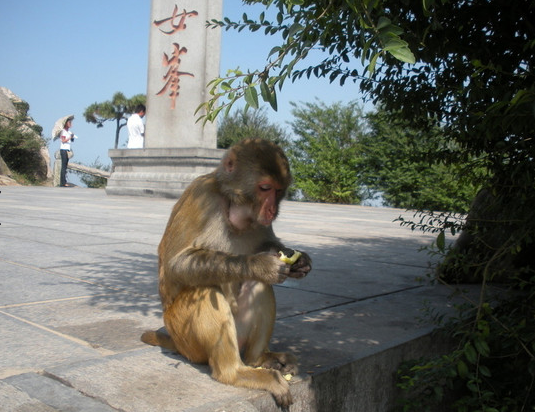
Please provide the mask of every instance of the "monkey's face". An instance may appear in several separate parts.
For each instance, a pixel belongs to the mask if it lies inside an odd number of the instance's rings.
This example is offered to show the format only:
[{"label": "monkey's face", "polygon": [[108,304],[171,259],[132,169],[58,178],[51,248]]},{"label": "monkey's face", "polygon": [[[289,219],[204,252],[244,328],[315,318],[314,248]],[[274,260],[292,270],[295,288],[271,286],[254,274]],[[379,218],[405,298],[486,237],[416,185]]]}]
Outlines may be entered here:
[{"label": "monkey's face", "polygon": [[247,139],[233,146],[222,160],[221,164],[215,173],[220,192],[229,203],[229,219],[233,227],[242,230],[250,228],[252,224],[258,224],[264,226],[270,226],[278,213],[278,206],[284,195],[291,181],[288,161],[282,150],[272,142],[259,139]]},{"label": "monkey's face", "polygon": [[230,202],[229,211],[229,221],[234,228],[240,230],[246,230],[252,228],[255,224],[259,224],[263,226],[270,226],[278,214],[278,206],[284,195],[284,190],[280,184],[268,177],[262,179],[255,185],[255,189],[251,191],[254,195],[246,197],[251,201],[244,203],[236,203]]},{"label": "monkey's face", "polygon": [[257,214],[257,222],[264,226],[269,226],[276,218],[278,214],[278,206],[285,192],[284,188],[277,182],[270,178],[264,178],[257,184],[256,197],[259,207]]}]

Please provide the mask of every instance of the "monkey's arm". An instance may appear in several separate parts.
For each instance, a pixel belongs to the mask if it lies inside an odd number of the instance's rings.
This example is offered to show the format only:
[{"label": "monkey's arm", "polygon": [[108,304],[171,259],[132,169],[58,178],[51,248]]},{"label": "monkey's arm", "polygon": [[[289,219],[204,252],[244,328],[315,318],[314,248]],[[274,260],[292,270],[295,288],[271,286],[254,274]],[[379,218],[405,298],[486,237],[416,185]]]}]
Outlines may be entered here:
[{"label": "monkey's arm", "polygon": [[279,260],[276,254],[265,252],[252,255],[234,255],[219,251],[193,247],[188,247],[168,260],[165,269],[166,277],[182,285],[195,286],[212,286],[230,282],[250,280],[257,280],[269,284],[282,283],[289,274],[289,267]]}]

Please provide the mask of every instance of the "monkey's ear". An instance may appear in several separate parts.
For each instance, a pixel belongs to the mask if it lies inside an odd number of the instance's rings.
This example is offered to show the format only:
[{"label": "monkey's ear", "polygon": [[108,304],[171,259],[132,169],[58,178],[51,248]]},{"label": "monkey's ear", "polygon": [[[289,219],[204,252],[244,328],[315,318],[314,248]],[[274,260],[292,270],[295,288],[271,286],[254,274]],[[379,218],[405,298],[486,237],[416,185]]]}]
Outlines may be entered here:
[{"label": "monkey's ear", "polygon": [[227,173],[231,173],[234,171],[236,163],[236,155],[235,153],[231,151],[225,158],[223,161],[223,165],[225,170]]}]

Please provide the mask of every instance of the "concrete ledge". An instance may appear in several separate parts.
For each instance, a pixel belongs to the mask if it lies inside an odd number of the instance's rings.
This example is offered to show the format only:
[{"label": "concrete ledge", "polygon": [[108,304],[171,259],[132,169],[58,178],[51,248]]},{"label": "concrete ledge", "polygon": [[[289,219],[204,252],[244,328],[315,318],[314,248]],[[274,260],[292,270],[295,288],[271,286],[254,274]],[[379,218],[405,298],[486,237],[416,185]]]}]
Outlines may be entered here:
[{"label": "concrete ledge", "polygon": [[[126,411],[145,412],[178,411],[212,412],[216,411],[273,412],[281,411],[269,393],[236,388],[220,384],[210,379],[208,367],[190,364],[178,355],[163,353],[151,348],[120,356],[111,356],[101,360],[85,361],[46,370],[40,373],[27,373],[7,378],[0,382],[0,393],[9,394],[9,403],[3,403],[5,410],[23,410],[16,408],[31,407],[35,410],[80,411]],[[315,412],[330,411],[351,412],[392,411],[396,405],[399,393],[395,386],[395,378],[398,365],[404,360],[433,354],[444,350],[445,344],[433,340],[429,334],[424,336],[344,365],[327,368],[323,371],[309,376],[305,373],[293,378],[291,388],[294,402],[289,411],[308,411]],[[51,408],[38,409],[36,405],[44,405]]]}]

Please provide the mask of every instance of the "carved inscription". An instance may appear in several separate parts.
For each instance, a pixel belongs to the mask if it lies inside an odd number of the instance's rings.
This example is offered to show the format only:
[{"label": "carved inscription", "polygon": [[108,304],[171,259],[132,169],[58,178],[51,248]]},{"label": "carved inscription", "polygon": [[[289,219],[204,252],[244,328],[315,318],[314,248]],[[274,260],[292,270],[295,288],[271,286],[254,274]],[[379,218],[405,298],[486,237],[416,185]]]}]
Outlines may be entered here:
[{"label": "carved inscription", "polygon": [[[170,107],[173,111],[176,106],[176,100],[179,95],[180,85],[180,80],[181,76],[194,77],[196,76],[192,73],[185,72],[180,70],[181,60],[181,56],[186,55],[188,51],[187,47],[182,47],[176,42],[172,42],[173,49],[171,53],[163,52],[162,66],[168,70],[162,79],[164,83],[162,89],[155,95],[160,96],[167,93],[171,101]],[[187,29],[186,19],[198,16],[198,12],[194,10],[192,11],[186,11],[185,9],[180,13],[177,5],[175,5],[173,11],[170,16],[162,19],[153,21],[154,26],[158,28],[164,35],[172,36]]]}]

